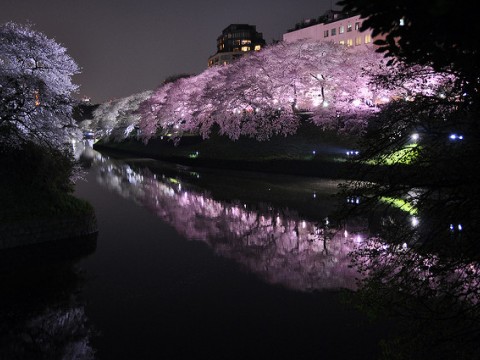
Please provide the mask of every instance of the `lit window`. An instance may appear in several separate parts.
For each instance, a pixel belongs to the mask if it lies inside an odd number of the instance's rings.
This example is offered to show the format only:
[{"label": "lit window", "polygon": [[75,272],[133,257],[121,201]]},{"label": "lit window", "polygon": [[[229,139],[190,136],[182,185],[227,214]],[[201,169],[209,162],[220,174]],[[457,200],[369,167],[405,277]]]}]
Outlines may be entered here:
[{"label": "lit window", "polygon": [[405,25],[405,21],[404,18],[401,18],[400,20],[400,24],[398,25],[403,26]]},{"label": "lit window", "polygon": [[336,34],[336,28],[332,28],[334,29],[331,29],[331,36],[335,36]]},{"label": "lit window", "polygon": [[355,45],[361,45],[361,37],[356,37],[355,41]]},{"label": "lit window", "polygon": [[347,46],[353,46],[353,39],[348,39],[347,42]]},{"label": "lit window", "polygon": [[347,32],[351,32],[352,30],[352,26],[353,25],[349,24],[347,26]]},{"label": "lit window", "polygon": [[364,43],[367,44],[371,42],[371,35],[367,34],[366,36],[365,34],[365,39]]},{"label": "lit window", "polygon": [[360,28],[360,22],[356,22],[355,25],[355,30],[359,30]]},{"label": "lit window", "polygon": [[255,51],[259,51],[261,49],[261,45],[255,45],[254,49]]},{"label": "lit window", "polygon": [[250,51],[250,47],[248,46],[242,46],[241,49],[241,51],[246,52]]},{"label": "lit window", "polygon": [[241,40],[241,45],[246,45],[251,44],[251,40]]},{"label": "lit window", "polygon": [[328,37],[329,36],[329,32],[330,31],[326,30],[324,32],[324,37]]},{"label": "lit window", "polygon": [[345,29],[343,25],[339,27],[339,34],[343,34],[345,31]]},{"label": "lit window", "polygon": [[341,45],[345,45],[345,41],[344,40],[340,40],[339,43]]}]

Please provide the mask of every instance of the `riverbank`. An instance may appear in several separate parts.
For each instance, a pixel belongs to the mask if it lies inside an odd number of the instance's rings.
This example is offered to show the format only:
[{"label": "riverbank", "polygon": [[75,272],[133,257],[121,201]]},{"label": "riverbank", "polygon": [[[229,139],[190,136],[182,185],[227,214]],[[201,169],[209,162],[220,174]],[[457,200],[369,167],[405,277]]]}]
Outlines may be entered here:
[{"label": "riverbank", "polygon": [[[45,199],[41,201],[37,198],[31,198],[30,201],[20,200],[15,203],[15,206],[9,206],[0,211],[0,250],[10,249],[30,245],[34,245],[51,242],[82,238],[96,234],[98,230],[94,209],[87,203],[70,195],[65,195],[61,201],[53,199]],[[8,213],[7,209],[12,209]]]},{"label": "riverbank", "polygon": [[219,168],[231,170],[241,170],[332,178],[349,178],[349,165],[347,152],[355,149],[356,138],[323,130],[311,124],[303,124],[295,135],[286,137],[282,136],[276,136],[267,141],[262,142],[252,139],[243,137],[235,141],[223,136],[216,134],[207,139],[203,139],[199,136],[184,136],[176,146],[172,140],[166,137],[152,138],[147,144],[134,138],[129,138],[121,142],[100,140],[94,144],[94,149],[114,155],[121,156],[135,156],[167,161],[189,166]]},{"label": "riverbank", "polygon": [[5,176],[0,178],[0,197],[1,201],[0,212],[0,250],[81,237],[95,233],[97,229],[94,208],[85,201],[73,196],[74,186],[71,180],[74,164],[73,160],[60,151],[45,148],[33,143],[26,143],[20,148],[1,148],[0,167],[5,170]]}]

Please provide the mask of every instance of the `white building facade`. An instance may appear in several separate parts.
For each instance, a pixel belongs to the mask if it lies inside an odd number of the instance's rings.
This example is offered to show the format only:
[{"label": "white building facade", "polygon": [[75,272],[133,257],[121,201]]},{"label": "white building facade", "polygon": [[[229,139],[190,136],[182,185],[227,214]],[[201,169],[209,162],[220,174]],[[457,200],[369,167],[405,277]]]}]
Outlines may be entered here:
[{"label": "white building facade", "polygon": [[287,42],[292,42],[303,39],[310,39],[318,41],[331,41],[334,43],[345,45],[352,48],[368,46],[369,47],[373,47],[371,30],[368,30],[361,32],[362,21],[359,14],[353,16],[335,19],[325,22],[318,23],[308,26],[308,20],[303,23],[301,28],[289,31],[283,35],[283,41]]}]

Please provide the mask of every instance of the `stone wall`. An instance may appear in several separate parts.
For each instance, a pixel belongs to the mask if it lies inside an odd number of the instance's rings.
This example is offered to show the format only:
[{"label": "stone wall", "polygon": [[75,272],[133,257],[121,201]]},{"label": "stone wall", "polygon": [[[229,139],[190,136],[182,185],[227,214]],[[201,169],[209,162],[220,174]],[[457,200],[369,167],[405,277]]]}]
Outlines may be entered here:
[{"label": "stone wall", "polygon": [[28,221],[24,221],[6,224],[0,224],[0,250],[27,245],[37,244],[50,241],[56,241],[66,239],[75,238],[92,234],[98,231],[96,219],[94,213],[81,216],[60,218],[38,219]]}]

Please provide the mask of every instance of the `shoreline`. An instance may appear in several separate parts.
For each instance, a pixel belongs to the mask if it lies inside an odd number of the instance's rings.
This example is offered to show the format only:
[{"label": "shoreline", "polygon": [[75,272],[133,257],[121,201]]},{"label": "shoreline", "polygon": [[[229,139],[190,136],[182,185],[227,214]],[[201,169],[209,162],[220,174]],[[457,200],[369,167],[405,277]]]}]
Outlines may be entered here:
[{"label": "shoreline", "polygon": [[124,158],[130,156],[134,156],[168,162],[191,167],[208,168],[231,170],[249,171],[266,173],[316,177],[345,179],[350,177],[349,172],[350,164],[346,161],[338,161],[319,159],[272,159],[268,160],[262,159],[257,160],[243,159],[233,159],[223,158],[218,156],[214,158],[209,156],[195,157],[180,155],[174,155],[171,150],[165,155],[158,151],[154,148],[147,145],[140,147],[138,142],[134,143],[130,141],[125,147],[125,143],[94,143],[93,149],[108,155],[116,156]]}]

